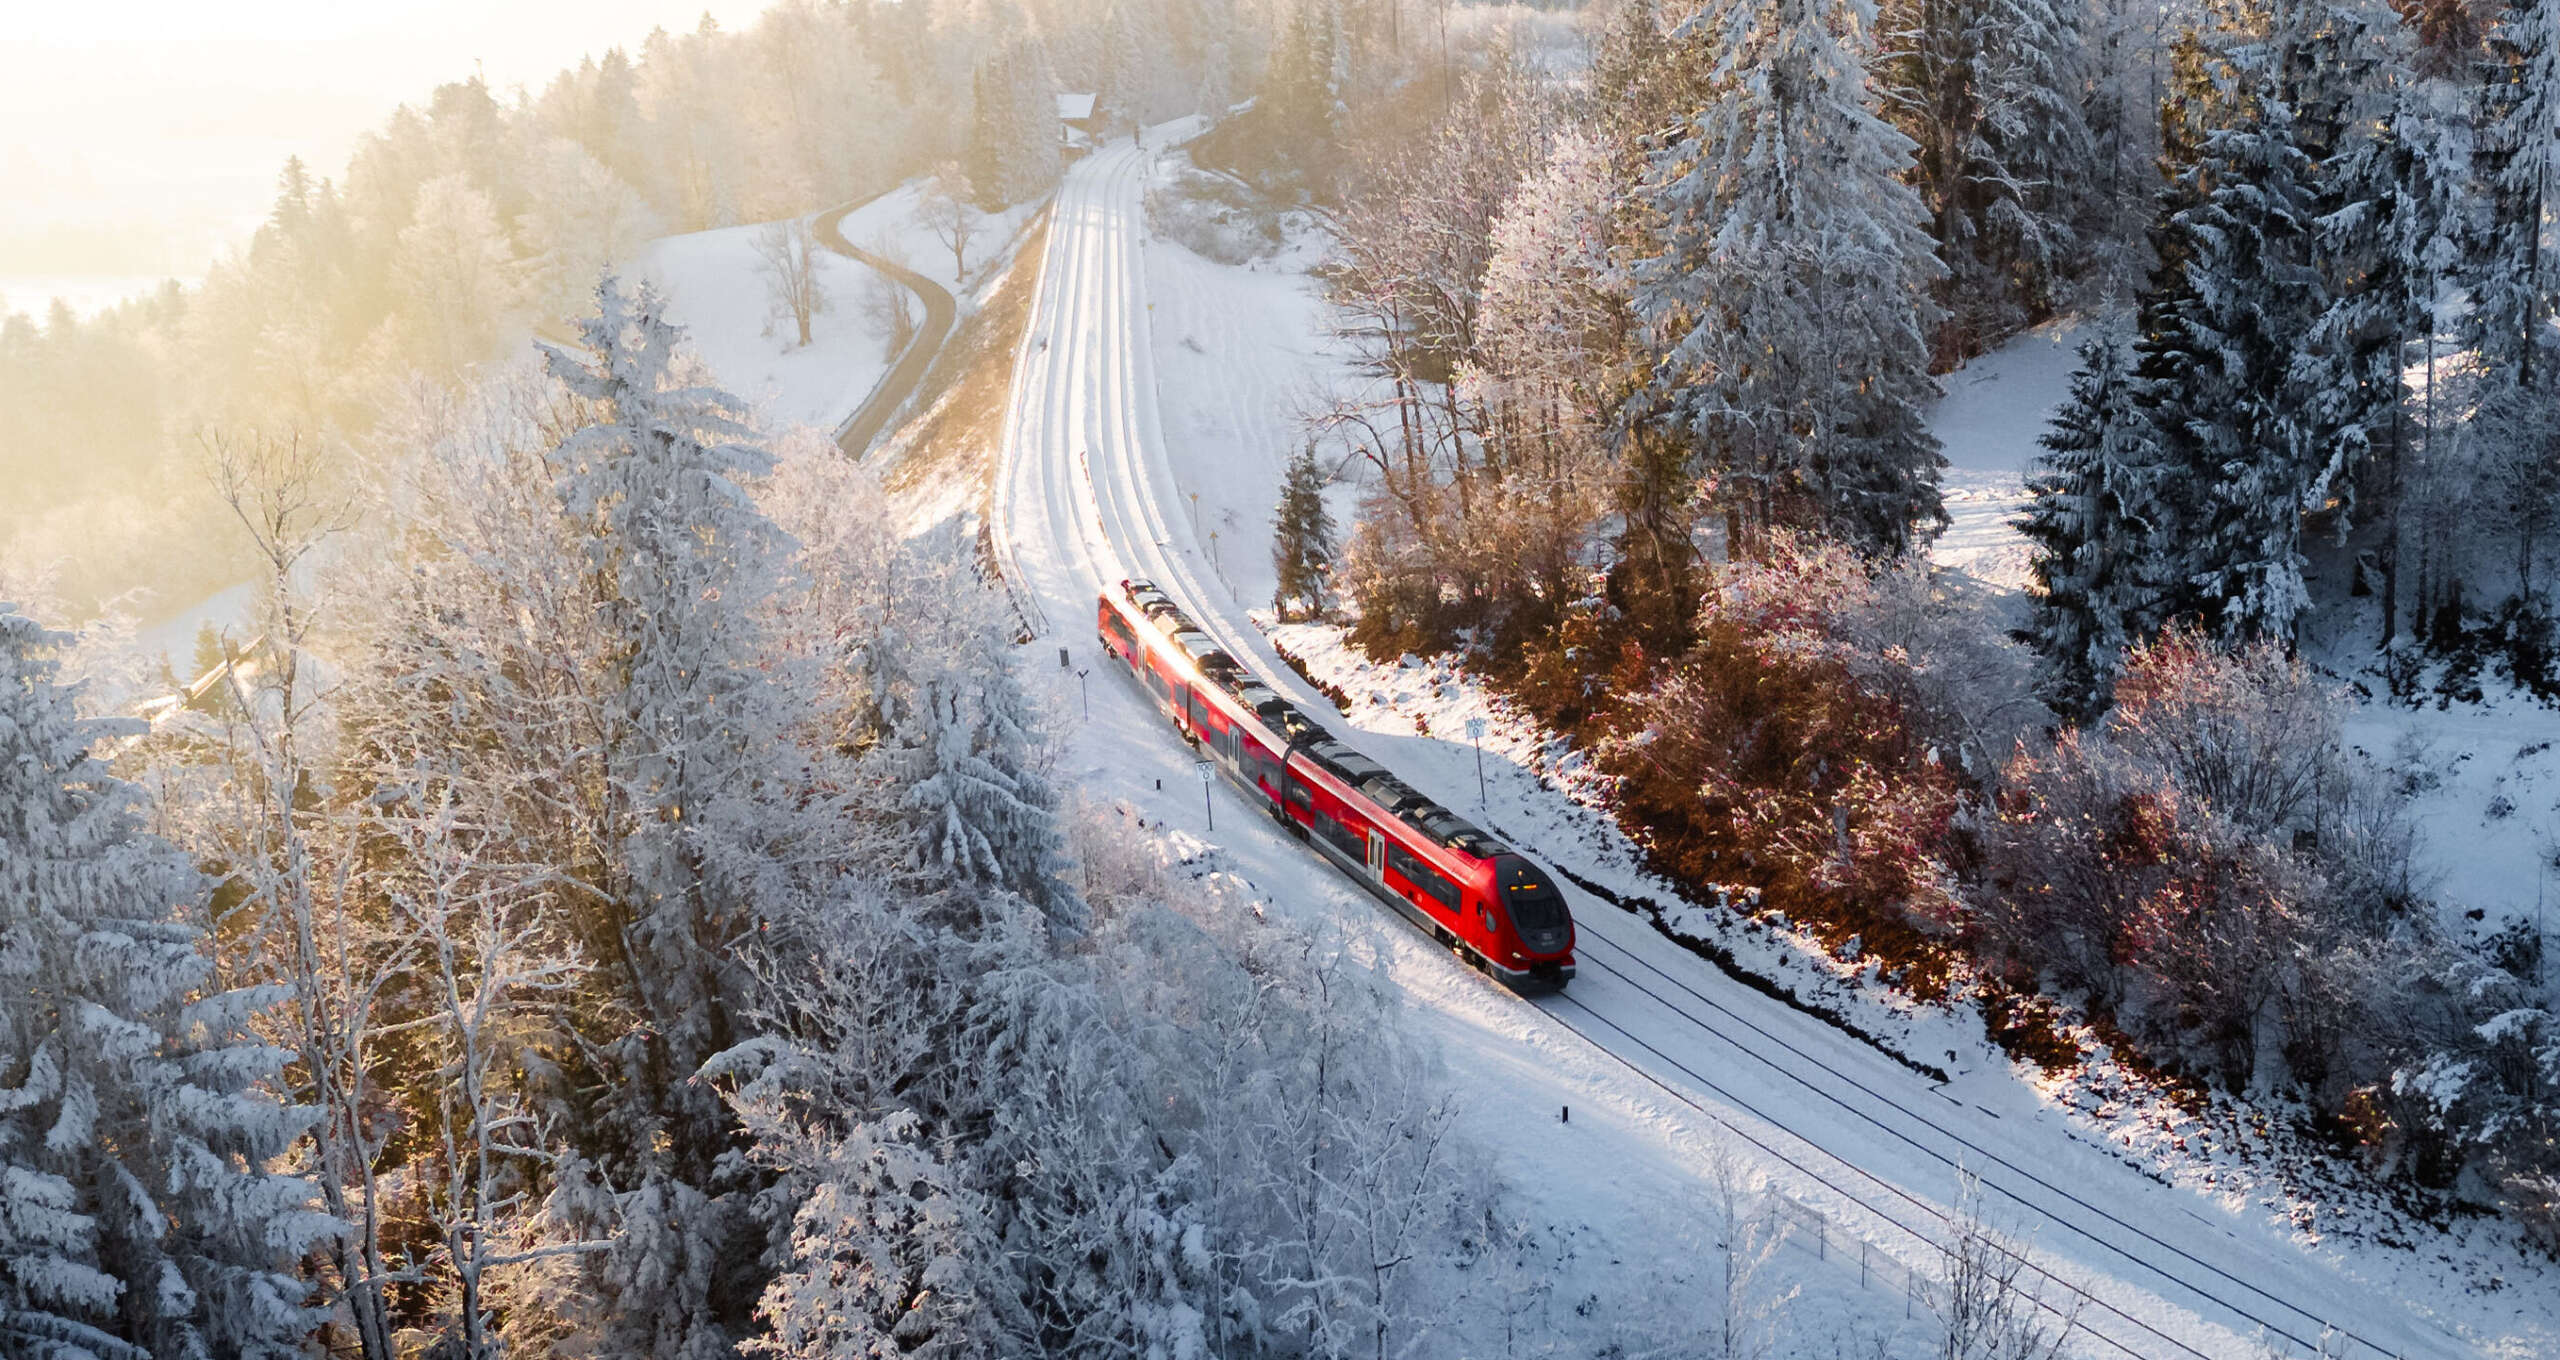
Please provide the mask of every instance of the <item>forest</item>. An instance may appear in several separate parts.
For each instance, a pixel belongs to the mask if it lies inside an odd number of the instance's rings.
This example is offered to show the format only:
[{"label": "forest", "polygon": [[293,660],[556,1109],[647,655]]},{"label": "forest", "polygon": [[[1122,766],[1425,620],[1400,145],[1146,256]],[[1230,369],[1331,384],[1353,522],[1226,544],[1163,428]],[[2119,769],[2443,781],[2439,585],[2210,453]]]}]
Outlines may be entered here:
[{"label": "forest", "polygon": [[[0,1352],[44,1359],[1436,1355],[1462,1314],[1522,1355],[1552,1243],[1460,1133],[1448,1086],[1364,931],[1273,925],[1234,877],[1187,871],[1142,819],[1063,778],[981,547],[956,524],[912,534],[876,474],[814,430],[769,430],[692,355],[630,260],[662,234],[797,217],[927,176],[989,210],[1038,201],[1062,174],[1055,93],[1093,90],[1105,137],[1202,114],[1189,155],[1246,214],[1320,221],[1329,318],[1366,380],[1312,408],[1278,518],[1284,616],[1335,619],[1374,657],[1449,655],[1593,760],[1653,869],[1711,901],[1738,894],[1866,957],[1912,998],[1972,997],[2010,1054],[2060,1066],[2071,1029],[2166,1083],[2293,1108],[2382,1185],[2505,1220],[2560,1253],[2560,1012],[2537,929],[2466,938],[2428,882],[2405,773],[2345,735],[2351,688],[2406,705],[2559,694],[2543,539],[2560,521],[2548,428],[2560,406],[2560,0],[1615,0],[1485,25],[1448,0],[784,0],[749,28],[657,34],[520,91],[460,80],[397,112],[335,176],[287,163],[267,222],[204,281],[105,313],[0,321]],[[2023,514],[2034,587],[2005,611],[1930,568],[1945,457],[1923,419],[1944,375],[2036,325],[2070,316],[2091,333]],[[1573,1302],[1599,1355],[1774,1355],[1771,1253],[1726,1192],[1683,1273]],[[173,678],[132,659],[136,617],[247,579],[255,644],[207,642],[208,691],[146,723],[129,715]],[[2061,1356],[1968,1228],[1943,1324],[1916,1355]],[[1339,543],[1323,494],[1361,488]]]}]

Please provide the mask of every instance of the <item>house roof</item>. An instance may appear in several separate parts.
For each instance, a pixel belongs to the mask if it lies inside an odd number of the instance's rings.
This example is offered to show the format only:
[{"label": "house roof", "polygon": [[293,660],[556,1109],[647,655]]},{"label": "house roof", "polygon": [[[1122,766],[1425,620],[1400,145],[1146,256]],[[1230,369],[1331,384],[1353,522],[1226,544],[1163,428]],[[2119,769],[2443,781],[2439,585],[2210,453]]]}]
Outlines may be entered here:
[{"label": "house roof", "polygon": [[1097,95],[1091,92],[1063,92],[1056,95],[1057,115],[1064,122],[1082,122],[1090,119],[1095,111]]}]

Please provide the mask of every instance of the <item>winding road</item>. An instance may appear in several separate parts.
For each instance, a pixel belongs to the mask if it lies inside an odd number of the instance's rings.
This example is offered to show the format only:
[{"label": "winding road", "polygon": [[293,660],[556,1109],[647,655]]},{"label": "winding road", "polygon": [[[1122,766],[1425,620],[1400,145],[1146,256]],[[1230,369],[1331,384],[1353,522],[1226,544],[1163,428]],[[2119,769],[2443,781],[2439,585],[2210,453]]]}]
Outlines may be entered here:
[{"label": "winding road", "polygon": [[923,301],[925,316],[911,342],[861,405],[835,432],[836,443],[849,457],[861,458],[921,383],[949,335],[956,317],[956,299],[936,282],[886,258],[852,245],[841,233],[842,219],[870,200],[859,200],[818,215],[811,228],[819,245],[878,270],[914,292]]},{"label": "winding road", "polygon": [[[1612,1065],[1765,1153],[1788,1193],[1860,1239],[1927,1270],[1947,1237],[1968,1179],[2033,1234],[2030,1273],[2050,1280],[2049,1298],[2082,1297],[2076,1321],[2088,1355],[2177,1360],[2306,1353],[2334,1326],[2331,1355],[2364,1360],[2470,1357],[2481,1352],[2269,1232],[2250,1209],[2151,1181],[2022,1100],[2002,1110],[1952,1095],[1815,1020],[1739,986],[1596,897],[1574,894],[1586,969],[1567,995],[1529,1012],[1527,1040],[1548,1056]],[[1334,710],[1275,655],[1266,638],[1221,587],[1182,515],[1159,415],[1143,256],[1142,194],[1150,155],[1122,139],[1072,166],[1058,192],[1038,292],[1012,381],[991,516],[998,560],[1030,636],[1084,651],[1098,586],[1129,576],[1149,577],[1181,600],[1201,626],[1295,703],[1322,719]],[[1219,819],[1219,840],[1257,854],[1304,855],[1260,818]]]}]

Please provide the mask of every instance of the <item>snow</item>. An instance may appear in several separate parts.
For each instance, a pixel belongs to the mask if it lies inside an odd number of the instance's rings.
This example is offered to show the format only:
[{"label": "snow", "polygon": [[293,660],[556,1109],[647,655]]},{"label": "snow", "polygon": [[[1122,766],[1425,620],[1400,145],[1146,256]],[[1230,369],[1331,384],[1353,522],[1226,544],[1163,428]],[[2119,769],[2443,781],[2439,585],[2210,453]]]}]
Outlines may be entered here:
[{"label": "snow", "polygon": [[[685,328],[688,341],[724,388],[754,405],[766,423],[776,429],[805,425],[833,430],[856,410],[894,361],[885,335],[863,313],[860,299],[874,272],[857,261],[821,249],[820,287],[829,305],[813,322],[811,344],[801,347],[789,318],[776,319],[753,243],[772,224],[755,224],[660,238],[643,254],[638,271],[666,293],[669,318]],[[966,291],[952,267],[952,254],[918,218],[921,184],[910,184],[870,201],[844,218],[840,229],[846,242],[890,258],[959,294]],[[972,279],[1008,245],[1033,209],[1028,205],[993,215],[970,210],[979,232],[969,251]]]},{"label": "snow", "polygon": [[1933,546],[1933,560],[1998,586],[2021,589],[2027,581],[2027,547],[2010,522],[2025,508],[2024,479],[2041,452],[2037,442],[2056,408],[2066,397],[2087,323],[2076,316],[2041,325],[1939,379],[1944,393],[1927,418],[1949,464],[1941,479],[1951,524]]},{"label": "snow", "polygon": [[684,328],[688,342],[726,390],[754,404],[768,425],[835,427],[856,409],[891,362],[884,335],[874,332],[860,310],[860,296],[873,271],[833,252],[819,251],[819,288],[828,305],[813,321],[811,344],[798,346],[795,327],[787,316],[777,317],[754,246],[766,223],[667,237],[652,243],[640,260],[640,272],[666,294],[668,318]]}]

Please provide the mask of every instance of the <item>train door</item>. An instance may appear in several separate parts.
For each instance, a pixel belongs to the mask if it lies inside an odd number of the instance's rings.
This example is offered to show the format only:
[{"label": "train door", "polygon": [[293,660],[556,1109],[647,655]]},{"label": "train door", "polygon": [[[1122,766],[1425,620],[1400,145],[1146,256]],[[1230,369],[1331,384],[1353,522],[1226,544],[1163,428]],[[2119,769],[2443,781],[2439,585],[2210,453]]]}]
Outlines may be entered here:
[{"label": "train door", "polygon": [[1375,880],[1384,881],[1386,839],[1382,831],[1373,828],[1368,831],[1367,862],[1368,871]]}]

